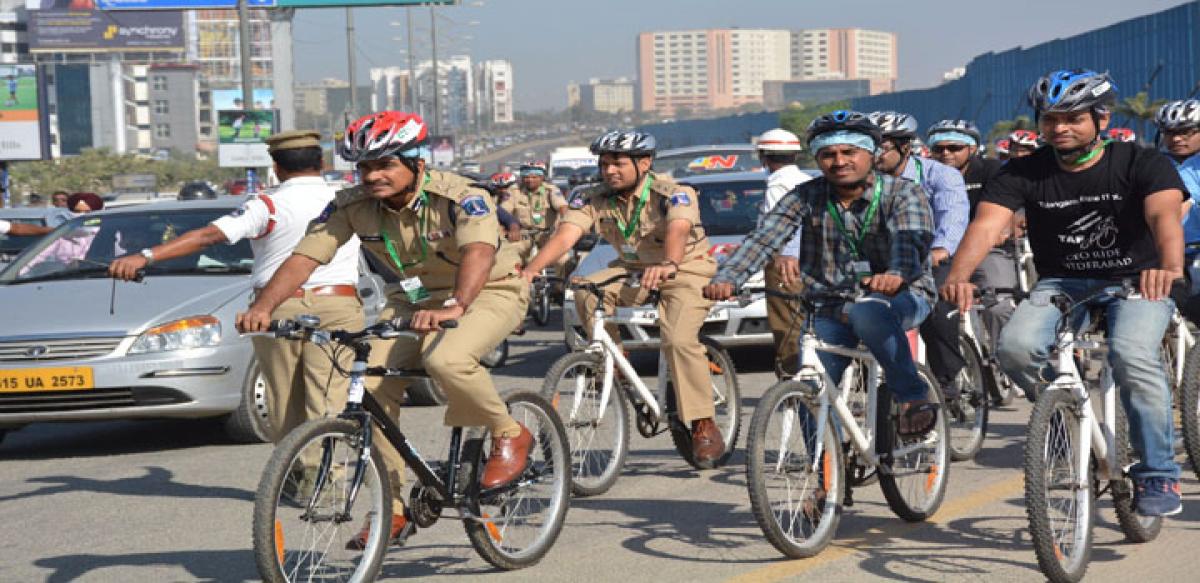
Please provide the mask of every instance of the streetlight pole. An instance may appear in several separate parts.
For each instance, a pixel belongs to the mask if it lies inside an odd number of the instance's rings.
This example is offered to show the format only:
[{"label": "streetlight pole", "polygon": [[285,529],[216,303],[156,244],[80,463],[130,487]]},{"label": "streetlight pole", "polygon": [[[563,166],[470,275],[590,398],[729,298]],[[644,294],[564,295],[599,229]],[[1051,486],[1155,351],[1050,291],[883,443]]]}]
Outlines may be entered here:
[{"label": "streetlight pole", "polygon": [[439,67],[437,51],[437,39],[436,14],[433,5],[429,5],[431,41],[433,80],[434,102],[434,122],[433,126],[435,135],[441,135],[440,126],[441,121],[440,100],[439,71]]},{"label": "streetlight pole", "polygon": [[418,110],[417,104],[416,81],[414,61],[413,36],[412,7],[406,8],[407,32],[407,51],[409,75],[408,82],[409,106],[410,111],[417,112]]},{"label": "streetlight pole", "polygon": [[250,31],[247,0],[238,0],[239,37],[241,57],[241,74],[243,110],[251,110],[253,106],[253,90]]},{"label": "streetlight pole", "polygon": [[348,72],[349,86],[349,103],[346,109],[349,118],[355,118],[357,111],[357,103],[358,93],[356,74],[356,56],[354,27],[352,9],[348,5],[345,9],[346,17],[346,31],[349,74]]}]

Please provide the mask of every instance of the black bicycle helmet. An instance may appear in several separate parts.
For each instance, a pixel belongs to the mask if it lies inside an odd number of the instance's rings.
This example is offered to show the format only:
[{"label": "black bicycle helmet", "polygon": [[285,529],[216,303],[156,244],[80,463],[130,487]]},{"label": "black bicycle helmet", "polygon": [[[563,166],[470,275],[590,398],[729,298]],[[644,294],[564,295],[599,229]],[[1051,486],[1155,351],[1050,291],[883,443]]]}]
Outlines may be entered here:
[{"label": "black bicycle helmet", "polygon": [[590,146],[591,153],[598,156],[604,154],[625,154],[632,157],[653,156],[656,151],[656,141],[654,137],[647,133],[635,130],[615,130],[606,133],[595,139]]},{"label": "black bicycle helmet", "polygon": [[1054,71],[1040,78],[1030,89],[1027,96],[1029,103],[1038,114],[1049,112],[1065,113],[1069,112],[1090,111],[1097,113],[1106,113],[1116,98],[1117,87],[1108,74],[1084,69]]},{"label": "black bicycle helmet", "polygon": [[195,181],[184,184],[181,188],[177,196],[178,200],[217,199],[217,192],[206,182]]},{"label": "black bicycle helmet", "polygon": [[877,147],[881,142],[883,137],[880,128],[872,122],[868,116],[860,112],[847,110],[838,110],[813,119],[806,131],[806,143],[810,145],[816,137],[828,133],[838,131],[848,131],[861,133],[869,136]]},{"label": "black bicycle helmet", "polygon": [[939,133],[947,133],[951,132],[963,134],[973,138],[977,144],[982,144],[982,137],[976,125],[972,122],[968,120],[956,119],[945,119],[937,122],[929,128],[926,135],[927,141],[932,142],[935,135]]},{"label": "black bicycle helmet", "polygon": [[1190,99],[1165,103],[1158,111],[1155,117],[1155,123],[1160,131],[1173,131],[1200,127],[1200,100]]},{"label": "black bicycle helmet", "polygon": [[917,136],[919,125],[916,119],[912,116],[904,113],[893,111],[876,111],[868,114],[868,118],[879,127],[884,138],[912,139]]}]

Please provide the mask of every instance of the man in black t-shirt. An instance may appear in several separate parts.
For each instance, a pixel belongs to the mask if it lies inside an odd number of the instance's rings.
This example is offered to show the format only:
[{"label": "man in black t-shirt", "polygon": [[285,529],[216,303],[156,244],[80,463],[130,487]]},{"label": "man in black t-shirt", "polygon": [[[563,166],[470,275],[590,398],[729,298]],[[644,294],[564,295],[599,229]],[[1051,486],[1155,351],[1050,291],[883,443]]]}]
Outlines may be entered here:
[{"label": "man in black t-shirt", "polygon": [[1078,300],[1128,279],[1139,281],[1141,299],[1101,298],[1094,303],[1107,311],[1111,371],[1129,417],[1130,439],[1139,460],[1131,469],[1138,513],[1148,517],[1180,513],[1179,468],[1174,460],[1171,397],[1158,351],[1175,306],[1168,296],[1173,282],[1183,275],[1183,235],[1179,216],[1185,188],[1167,158],[1156,151],[1131,144],[1100,141],[1100,133],[1109,123],[1116,88],[1107,75],[1083,70],[1057,71],[1039,80],[1028,93],[1047,145],[1028,157],[1012,160],[988,183],[977,213],[957,253],[941,294],[965,310],[972,302],[974,287],[969,281],[974,270],[1009,223],[1015,210],[1025,208],[1036,267],[1042,278],[1000,335],[998,356],[1004,371],[1030,395],[1036,393],[1061,314],[1049,299],[1062,292]]}]

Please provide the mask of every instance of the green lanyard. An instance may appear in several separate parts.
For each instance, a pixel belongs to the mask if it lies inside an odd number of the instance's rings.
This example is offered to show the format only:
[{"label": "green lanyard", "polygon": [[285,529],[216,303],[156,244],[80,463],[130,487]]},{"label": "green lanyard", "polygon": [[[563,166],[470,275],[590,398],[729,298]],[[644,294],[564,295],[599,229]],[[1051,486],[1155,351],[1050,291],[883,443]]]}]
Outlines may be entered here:
[{"label": "green lanyard", "polygon": [[851,248],[852,253],[856,260],[861,258],[860,248],[865,237],[870,228],[871,223],[878,207],[881,196],[882,188],[881,180],[876,175],[873,197],[864,219],[856,242],[851,236],[846,228],[840,213],[832,201],[832,197],[827,198],[827,211],[831,215],[838,230]]},{"label": "green lanyard", "polygon": [[616,219],[618,226],[627,241],[636,228],[640,220],[640,215],[647,201],[653,179],[653,176],[649,175],[646,178],[644,187],[634,210],[633,216],[628,225],[623,221],[621,215],[614,202],[615,196],[609,199],[610,205],[616,215]]},{"label": "green lanyard", "polygon": [[1106,139],[1101,142],[1100,146],[1094,149],[1086,155],[1072,162],[1072,165],[1081,165],[1088,162],[1094,158],[1109,145],[1113,141],[1110,139]]},{"label": "green lanyard", "polygon": [[918,175],[918,183],[924,188],[923,165],[918,157],[912,157],[916,167]]},{"label": "green lanyard", "polygon": [[532,205],[532,210],[534,214],[533,219],[536,224],[541,224],[545,218],[540,214],[545,205],[545,199],[543,195],[545,187],[541,185],[536,192],[531,195]]},{"label": "green lanyard", "polygon": [[403,262],[399,257],[393,241],[387,233],[386,229],[381,226],[380,231],[381,236],[384,241],[386,249],[393,263],[399,270],[401,277],[406,278],[405,269],[424,262],[427,258],[428,246],[426,235],[428,228],[429,200],[423,188],[431,180],[427,174],[422,187],[418,192],[417,196],[421,204],[421,216],[418,231],[418,237],[421,254],[418,260],[410,262]]}]

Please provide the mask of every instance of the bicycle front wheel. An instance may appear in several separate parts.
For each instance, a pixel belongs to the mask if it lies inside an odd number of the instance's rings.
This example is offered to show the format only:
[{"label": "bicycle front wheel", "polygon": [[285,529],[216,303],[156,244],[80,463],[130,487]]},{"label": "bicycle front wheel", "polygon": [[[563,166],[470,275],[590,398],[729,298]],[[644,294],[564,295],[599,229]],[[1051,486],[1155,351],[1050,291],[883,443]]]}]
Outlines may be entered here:
[{"label": "bicycle front wheel", "polygon": [[732,360],[727,351],[715,341],[703,336],[701,342],[705,348],[710,374],[714,407],[714,421],[721,433],[725,448],[725,453],[711,464],[699,464],[693,456],[693,446],[690,428],[678,418],[678,408],[673,383],[669,383],[666,393],[667,410],[673,417],[669,425],[673,443],[680,456],[696,469],[709,469],[726,464],[735,450],[741,427],[741,402],[737,374]]},{"label": "bicycle front wheel", "polygon": [[[288,434],[277,446],[263,473],[256,495],[253,519],[253,548],[258,570],[265,581],[276,583],[299,581],[371,581],[376,577],[389,544],[392,504],[388,479],[376,451],[360,466],[362,429],[354,421],[326,418],[307,422]],[[363,549],[349,548],[347,544],[365,525],[370,531]],[[347,509],[355,472],[361,469],[363,473],[361,485]]]},{"label": "bicycle front wheel", "polygon": [[1066,390],[1049,390],[1043,392],[1035,403],[1028,428],[1024,457],[1026,511],[1030,525],[1030,534],[1041,571],[1050,580],[1056,583],[1080,581],[1087,568],[1091,550],[1094,513],[1094,501],[1091,475],[1080,475],[1080,456],[1088,456],[1090,468],[1091,445],[1081,442],[1082,419],[1079,414],[1080,403]]},{"label": "bicycle front wheel", "polygon": [[603,368],[601,358],[591,353],[578,352],[565,355],[555,363],[547,374],[541,393],[557,410],[567,431],[570,450],[571,480],[574,493],[581,496],[599,495],[610,489],[619,476],[628,452],[630,437],[630,413],[624,392],[617,386],[619,373],[614,373],[614,385],[605,404],[601,404]]},{"label": "bicycle front wheel", "polygon": [[819,430],[817,389],[807,382],[783,381],[768,390],[760,400],[749,426],[747,448],[747,482],[753,514],[767,538],[781,553],[791,558],[805,558],[814,556],[823,550],[834,537],[841,514],[840,496],[846,487],[841,445],[833,432],[833,417],[827,419],[823,431]]},{"label": "bicycle front wheel", "polygon": [[965,365],[950,385],[944,388],[946,400],[946,414],[950,435],[951,459],[955,461],[965,461],[973,458],[981,448],[986,435],[989,412],[989,400],[986,390],[982,360],[971,342],[965,337],[960,336],[959,343],[960,351],[965,361]]},{"label": "bicycle front wheel", "polygon": [[550,297],[548,285],[538,285],[531,303],[533,312],[532,315],[536,324],[540,326],[544,326],[548,323],[550,310]]},{"label": "bicycle front wheel", "polygon": [[934,514],[943,501],[947,486],[950,457],[946,408],[941,391],[928,367],[918,366],[918,372],[929,388],[928,398],[940,404],[934,428],[922,438],[912,438],[899,435],[898,428],[899,407],[885,385],[878,388],[877,440],[876,446],[886,468],[879,474],[879,483],[890,508],[903,520],[911,522],[923,521]]},{"label": "bicycle front wheel", "polygon": [[537,394],[524,392],[511,394],[506,399],[512,417],[527,428],[535,438],[529,453],[525,472],[508,485],[486,491],[480,491],[479,481],[490,449],[487,437],[469,440],[463,448],[461,476],[467,488],[469,510],[477,517],[463,522],[473,548],[488,562],[499,569],[514,570],[535,564],[550,550],[560,533],[569,507],[571,478],[570,461],[566,430],[550,403]]}]

